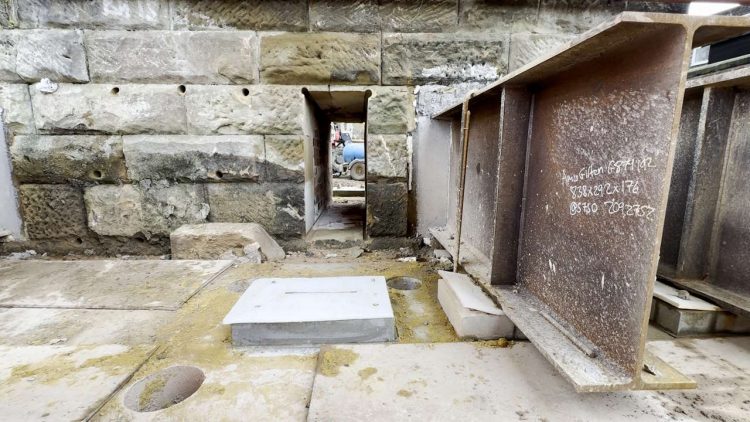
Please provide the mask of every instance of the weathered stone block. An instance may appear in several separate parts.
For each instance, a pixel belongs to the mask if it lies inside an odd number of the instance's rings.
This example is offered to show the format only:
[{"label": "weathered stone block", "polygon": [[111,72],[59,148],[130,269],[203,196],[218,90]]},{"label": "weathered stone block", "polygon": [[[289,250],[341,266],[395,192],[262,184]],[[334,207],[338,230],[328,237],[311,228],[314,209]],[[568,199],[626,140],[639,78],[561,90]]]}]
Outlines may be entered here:
[{"label": "weathered stone block", "polygon": [[409,156],[407,140],[407,135],[369,135],[367,142],[367,177],[368,181],[374,181],[380,179],[398,179],[405,180],[408,176]]},{"label": "weathered stone block", "polygon": [[509,0],[505,1],[487,0],[460,0],[459,5],[459,20],[461,29],[484,32],[507,33],[522,31],[527,31],[534,28],[540,0]]},{"label": "weathered stone block", "polygon": [[368,123],[367,128],[369,134],[404,134],[414,130],[415,124],[414,98],[412,89],[407,87],[371,87],[371,94],[367,105],[368,109],[367,114]]},{"label": "weathered stone block", "polygon": [[170,238],[172,259],[217,259],[227,251],[231,251],[237,256],[243,256],[245,247],[250,244],[255,243],[260,246],[260,251],[268,261],[277,261],[285,259],[285,252],[278,244],[265,230],[261,225],[253,223],[206,223],[194,225],[184,225],[171,233]]},{"label": "weathered stone block", "polygon": [[654,2],[652,1],[627,1],[625,9],[628,11],[651,12],[666,13],[688,13],[689,2],[679,3]]},{"label": "weathered stone block", "polygon": [[405,183],[367,183],[367,230],[370,236],[405,236],[407,232],[408,191]]},{"label": "weathered stone block", "polygon": [[185,95],[189,128],[190,134],[262,134],[283,135],[303,133],[303,126],[305,99],[299,87],[274,86],[261,86],[256,85],[247,87],[235,86],[191,86]]},{"label": "weathered stone block", "polygon": [[19,181],[25,183],[64,183],[72,181],[103,182],[117,182],[127,178],[121,140],[120,136],[43,136],[31,135],[29,136],[16,136],[10,150],[13,163],[14,174]]},{"label": "weathered stone block", "polygon": [[190,181],[258,181],[261,176],[264,157],[263,136],[195,136],[173,135],[129,135],[123,137],[124,151],[129,177],[133,180],[168,180],[185,182]]},{"label": "weathered stone block", "polygon": [[202,185],[182,184],[172,185],[162,182],[154,184],[130,185],[101,185],[87,188],[84,196],[88,217],[88,226],[99,235],[118,236],[131,236],[142,234],[148,237],[152,235],[166,235],[182,225],[205,222],[209,211],[205,190]]},{"label": "weathered stone block", "polygon": [[20,185],[19,194],[24,224],[27,235],[31,240],[85,236],[87,231],[86,226],[85,212],[82,194],[79,188],[67,185]]},{"label": "weathered stone block", "polygon": [[456,27],[458,19],[458,11],[457,0],[430,0],[417,2],[400,0],[383,0],[380,8],[382,30],[392,32],[452,32]]},{"label": "weathered stone block", "polygon": [[150,83],[180,82],[214,84],[241,83],[252,83],[256,82],[257,66],[257,40],[254,32],[244,31],[177,32],[173,31],[149,31],[143,32],[121,31],[95,31],[86,33],[85,39],[92,82],[115,82],[122,81]]},{"label": "weathered stone block", "polygon": [[27,30],[22,32],[17,44],[16,63],[16,71],[21,78],[32,83],[46,77],[57,82],[88,82],[89,78],[86,63],[86,56],[83,44],[81,31],[61,30]]},{"label": "weathered stone block", "polygon": [[207,185],[209,202],[211,206],[210,221],[217,222],[257,223],[263,226],[270,234],[285,238],[302,236],[305,229],[304,214],[304,185],[297,183],[264,183],[260,184],[242,183]]},{"label": "weathered stone block", "polygon": [[266,135],[265,140],[266,164],[266,173],[265,180],[272,182],[277,181],[304,182],[305,158],[304,154],[305,142],[304,136],[298,135]]},{"label": "weathered stone block", "polygon": [[6,127],[15,134],[27,134],[35,132],[34,122],[29,93],[29,88],[27,85],[13,84],[0,84],[0,107],[3,111],[3,117]]},{"label": "weathered stone block", "polygon": [[176,85],[105,85],[95,84],[83,85],[61,84],[56,92],[50,94],[40,93],[35,86],[30,87],[36,127],[43,133],[90,132],[133,134],[138,133],[184,133],[187,127],[185,107],[183,96]]},{"label": "weathered stone block", "polygon": [[287,33],[276,35],[266,35],[261,38],[261,78],[264,83],[279,84],[330,84],[378,84],[380,80],[380,37],[375,34],[320,33],[304,34]]},{"label": "weathered stone block", "polygon": [[380,31],[380,9],[378,0],[356,0],[352,1],[344,0],[312,0],[310,3],[310,25],[312,30],[336,32],[376,32]]},{"label": "weathered stone block", "polygon": [[432,83],[439,84],[472,81],[487,82],[495,80],[507,71],[508,35],[487,36],[482,34],[470,35],[442,34],[385,34],[383,38],[383,83],[387,85],[415,85]]},{"label": "weathered stone block", "polygon": [[422,116],[431,116],[463,100],[471,91],[480,89],[487,84],[475,82],[470,83],[459,83],[447,86],[443,85],[428,85],[420,86],[415,88],[416,104],[416,114]]},{"label": "weathered stone block", "polygon": [[557,49],[567,42],[575,38],[574,36],[570,35],[544,34],[518,33],[511,36],[509,59],[509,72],[517,69]]},{"label": "weathered stone block", "polygon": [[161,0],[118,0],[96,1],[44,0],[24,0],[18,2],[18,14],[21,28],[54,27],[93,28],[140,29],[169,29],[169,4]]},{"label": "weathered stone block", "polygon": [[11,82],[23,82],[23,79],[18,76],[16,69],[17,44],[20,36],[19,31],[9,30],[2,30],[0,33],[0,81]]},{"label": "weathered stone block", "polygon": [[178,29],[189,29],[194,30],[218,28],[287,31],[306,31],[308,27],[308,7],[307,0],[177,0],[172,2],[174,27]]},{"label": "weathered stone block", "polygon": [[538,16],[533,31],[543,33],[581,33],[609,20],[619,13],[625,10],[626,2],[614,2],[610,0],[540,0]]},{"label": "weathered stone block", "polygon": [[0,28],[6,29],[15,28],[17,25],[17,18],[15,10],[14,3],[10,1],[2,1],[0,4]]}]

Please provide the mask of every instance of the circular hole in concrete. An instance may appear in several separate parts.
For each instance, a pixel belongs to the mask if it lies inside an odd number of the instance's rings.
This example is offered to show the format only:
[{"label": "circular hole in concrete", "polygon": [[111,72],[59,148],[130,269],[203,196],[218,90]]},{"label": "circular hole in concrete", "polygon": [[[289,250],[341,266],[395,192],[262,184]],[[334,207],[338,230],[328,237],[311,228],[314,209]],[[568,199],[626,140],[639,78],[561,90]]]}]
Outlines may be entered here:
[{"label": "circular hole in concrete", "polygon": [[196,392],[205,380],[205,375],[199,368],[188,366],[173,366],[150,375],[137,382],[129,389],[124,398],[124,403],[127,408],[139,412],[151,412],[161,410],[183,401]]},{"label": "circular hole in concrete", "polygon": [[186,92],[186,88],[185,85],[180,85],[179,84],[178,89],[181,94],[184,94]]},{"label": "circular hole in concrete", "polygon": [[245,88],[243,88],[242,91],[243,96],[248,96],[250,92],[249,93],[249,89]]},{"label": "circular hole in concrete", "polygon": [[401,290],[413,290],[418,289],[421,285],[421,280],[413,277],[400,276],[398,277],[392,277],[387,280],[387,286],[394,289]]},{"label": "circular hole in concrete", "polygon": [[115,87],[111,89],[111,93],[112,95],[116,95],[118,94],[120,90],[119,87]]}]

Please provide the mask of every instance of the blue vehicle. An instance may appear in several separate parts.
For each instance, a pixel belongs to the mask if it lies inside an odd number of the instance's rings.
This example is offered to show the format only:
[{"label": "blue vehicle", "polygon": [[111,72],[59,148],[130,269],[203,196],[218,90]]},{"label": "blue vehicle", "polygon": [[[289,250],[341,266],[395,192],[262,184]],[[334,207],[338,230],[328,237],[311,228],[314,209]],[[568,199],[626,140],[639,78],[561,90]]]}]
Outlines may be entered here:
[{"label": "blue vehicle", "polygon": [[339,177],[347,175],[352,179],[360,181],[365,179],[366,172],[365,155],[365,143],[354,143],[349,134],[345,132],[341,134],[341,139],[336,141],[335,145],[333,169],[334,175]]}]

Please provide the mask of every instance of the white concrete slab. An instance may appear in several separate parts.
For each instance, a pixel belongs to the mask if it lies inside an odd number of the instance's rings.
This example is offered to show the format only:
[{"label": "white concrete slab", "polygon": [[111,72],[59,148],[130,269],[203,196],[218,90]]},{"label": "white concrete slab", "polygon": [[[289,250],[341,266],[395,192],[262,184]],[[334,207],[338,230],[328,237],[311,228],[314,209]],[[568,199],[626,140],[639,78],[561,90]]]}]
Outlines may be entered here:
[{"label": "white concrete slab", "polygon": [[150,260],[106,260],[60,261],[32,260],[20,261],[0,260],[0,307],[16,307],[96,309],[161,309],[172,310],[177,309],[199,289],[214,278],[230,265],[232,261]]},{"label": "white concrete slab", "polygon": [[337,342],[357,342],[390,341],[395,339],[395,322],[384,276],[362,276],[358,277],[282,278],[267,278],[253,281],[224,319],[223,323],[232,326],[232,337],[234,345],[291,344],[319,344]]},{"label": "white concrete slab", "polygon": [[721,311],[721,308],[702,299],[691,295],[688,299],[683,299],[678,296],[678,289],[667,285],[659,281],[655,281],[653,296],[679,309],[707,311]]},{"label": "white concrete slab", "polygon": [[617,421],[706,420],[745,421],[750,413],[750,377],[746,376],[750,368],[750,338],[745,338],[716,339],[652,342],[647,348],[676,368],[699,382],[698,390],[684,391],[642,391],[580,394],[528,343],[520,343],[508,348],[488,348],[469,343],[430,344],[358,345],[335,346],[353,353],[345,365],[338,367],[338,375],[316,373],[308,421],[414,420],[469,421],[541,420],[558,421],[585,421],[596,420]]},{"label": "white concrete slab", "polygon": [[482,290],[479,286],[474,283],[468,275],[441,270],[438,272],[443,279],[454,293],[456,297],[463,307],[473,310],[494,315],[503,315],[502,311]]},{"label": "white concrete slab", "polygon": [[[438,282],[438,299],[441,306],[457,335],[463,339],[492,339],[505,338],[512,339],[514,334],[514,323],[498,309],[499,314],[490,314],[466,307],[460,300],[459,295],[452,284],[441,278]],[[468,294],[474,294],[470,290]]]},{"label": "white concrete slab", "polygon": [[121,345],[100,345],[87,347],[55,346],[0,347],[0,414],[3,420],[14,421],[41,420],[60,421],[83,420],[103,404],[145,361],[153,349],[144,347],[133,348]]}]

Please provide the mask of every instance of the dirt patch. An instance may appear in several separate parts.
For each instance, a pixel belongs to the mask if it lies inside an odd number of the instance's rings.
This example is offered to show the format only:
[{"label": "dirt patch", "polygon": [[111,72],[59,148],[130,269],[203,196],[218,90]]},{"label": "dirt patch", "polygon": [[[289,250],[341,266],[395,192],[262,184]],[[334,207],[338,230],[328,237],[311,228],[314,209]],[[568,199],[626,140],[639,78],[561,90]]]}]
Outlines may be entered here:
[{"label": "dirt patch", "polygon": [[331,348],[320,352],[322,353],[319,359],[318,372],[323,375],[331,377],[339,374],[342,366],[348,367],[349,366],[356,361],[359,355],[351,350],[345,349]]},{"label": "dirt patch", "polygon": [[512,347],[514,343],[504,338],[500,338],[496,340],[477,341],[472,343],[475,347],[498,348],[505,348]]},{"label": "dirt patch", "polygon": [[365,380],[376,373],[377,373],[377,369],[373,367],[368,367],[358,371],[359,378],[360,377],[363,381]]}]

